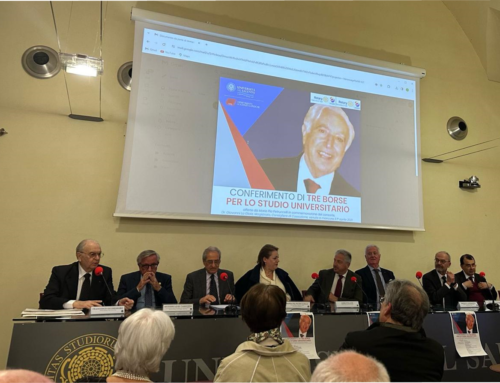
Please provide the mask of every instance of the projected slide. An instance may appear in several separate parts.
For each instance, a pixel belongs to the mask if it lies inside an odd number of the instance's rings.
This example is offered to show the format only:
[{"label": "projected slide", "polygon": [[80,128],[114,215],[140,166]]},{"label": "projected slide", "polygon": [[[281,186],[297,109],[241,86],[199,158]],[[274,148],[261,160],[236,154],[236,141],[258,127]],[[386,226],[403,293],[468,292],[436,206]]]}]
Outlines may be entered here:
[{"label": "projected slide", "polygon": [[[227,78],[220,78],[218,104],[217,130],[211,214],[360,223],[361,218],[360,157],[359,150],[361,101],[339,97],[333,94],[322,94]],[[344,155],[349,151],[350,156],[347,160]],[[342,166],[346,160],[351,166]]]},{"label": "projected slide", "polygon": [[313,47],[281,47],[279,41],[248,34],[244,38],[233,31],[190,22],[187,29],[176,18],[168,25],[137,21],[134,54],[134,84],[131,94],[121,180],[115,216],[126,217],[353,227],[423,231],[422,185],[419,137],[419,83],[420,69],[369,60],[363,63],[334,59]]}]

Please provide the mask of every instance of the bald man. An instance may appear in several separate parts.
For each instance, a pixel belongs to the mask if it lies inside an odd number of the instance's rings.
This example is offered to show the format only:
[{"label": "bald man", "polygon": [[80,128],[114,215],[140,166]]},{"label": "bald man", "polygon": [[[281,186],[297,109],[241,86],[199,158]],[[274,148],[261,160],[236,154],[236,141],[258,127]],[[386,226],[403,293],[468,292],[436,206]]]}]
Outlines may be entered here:
[{"label": "bald man", "polygon": [[27,370],[19,369],[0,371],[0,383],[24,383],[28,382],[35,383],[53,383],[53,381],[43,375],[39,374],[39,373]]},{"label": "bald man", "polygon": [[259,163],[276,190],[292,191],[302,193],[310,193],[324,195],[336,195],[360,197],[360,192],[348,183],[337,171],[341,164],[345,154],[354,140],[355,134],[354,128],[347,115],[342,108],[318,104],[314,104],[308,111],[304,119],[302,129],[303,153],[296,157],[286,158],[273,158],[260,160]]},{"label": "bald man", "polygon": [[[131,309],[134,304],[134,300],[127,298],[122,298],[117,302],[112,279],[112,270],[108,267],[99,264],[103,256],[100,245],[97,241],[89,239],[85,239],[78,244],[76,248],[76,255],[77,261],[69,265],[57,266],[53,268],[49,281],[39,302],[41,309],[89,309],[92,307],[117,304],[123,306],[127,309]],[[103,273],[99,276],[95,275],[94,270],[100,265],[103,269]]]},{"label": "bald man", "polygon": [[379,362],[374,358],[360,354],[354,351],[341,351],[333,354],[328,358],[317,365],[311,378],[311,382],[391,382],[387,371],[383,364]]}]

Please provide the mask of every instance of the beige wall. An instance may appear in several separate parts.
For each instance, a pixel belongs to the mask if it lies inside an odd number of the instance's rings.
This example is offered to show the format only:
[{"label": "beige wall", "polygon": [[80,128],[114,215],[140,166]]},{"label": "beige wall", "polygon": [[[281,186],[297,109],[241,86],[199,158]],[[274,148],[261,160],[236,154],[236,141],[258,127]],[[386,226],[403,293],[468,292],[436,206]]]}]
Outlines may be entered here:
[{"label": "beige wall", "polygon": [[[6,364],[13,319],[26,307],[37,307],[38,293],[43,291],[53,265],[70,263],[75,259],[74,248],[81,239],[89,237],[99,240],[106,255],[103,263],[113,268],[116,287],[120,275],[135,269],[134,258],[142,249],[153,248],[162,255],[160,270],[173,275],[174,293],[180,298],[185,274],[201,266],[201,252],[208,244],[220,247],[223,253],[223,267],[233,270],[237,278],[253,266],[259,249],[266,242],[280,247],[281,266],[289,272],[300,289],[308,288],[311,272],[330,267],[335,249],[346,248],[354,254],[352,269],[362,267],[364,246],[370,242],[380,245],[383,266],[392,269],[398,277],[413,279],[416,270],[425,272],[433,268],[433,254],[439,250],[447,250],[453,255],[453,271],[459,270],[458,256],[467,252],[476,256],[478,269],[486,271],[488,279],[500,287],[500,267],[495,253],[499,246],[500,201],[499,156],[493,151],[439,165],[423,163],[423,196],[426,232],[409,232],[273,225],[127,219],[113,219],[121,168],[126,115],[119,121],[96,124],[72,120],[61,114],[16,109],[0,104],[0,127],[5,127],[10,133],[0,139],[0,247],[2,276],[0,280],[2,314],[0,320],[0,369]],[[253,3],[188,2],[172,4],[145,4],[145,8],[160,8],[181,16],[207,20],[227,26],[333,49],[347,49],[351,52],[426,68],[428,75],[421,82],[421,128],[423,156],[429,156],[500,136],[500,83],[488,82],[480,62],[466,37],[442,2],[301,3],[297,2]],[[467,121],[471,130],[466,141],[459,143],[449,139],[445,130],[446,121],[453,115],[459,115]],[[459,190],[457,181],[473,174],[479,177],[482,188],[474,192]],[[377,184],[363,187],[391,188],[391,174]],[[131,22],[123,22],[124,34],[130,35]],[[17,93],[30,94],[31,89],[15,89]],[[19,62],[20,54],[8,58]],[[0,25],[2,36],[8,32]],[[0,79],[9,81],[2,72]],[[7,44],[4,36],[0,46]],[[3,92],[15,92],[4,87]]]}]

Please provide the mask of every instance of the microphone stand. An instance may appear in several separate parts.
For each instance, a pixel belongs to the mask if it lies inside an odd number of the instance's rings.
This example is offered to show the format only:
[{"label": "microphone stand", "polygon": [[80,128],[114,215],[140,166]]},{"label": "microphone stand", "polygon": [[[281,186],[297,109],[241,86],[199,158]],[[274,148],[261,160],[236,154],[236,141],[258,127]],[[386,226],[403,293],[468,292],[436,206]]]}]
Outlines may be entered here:
[{"label": "microphone stand", "polygon": [[230,285],[229,280],[229,274],[228,277],[225,281],[227,283],[228,287],[229,290],[232,297],[232,298],[229,305],[225,307],[224,312],[227,314],[236,315],[238,310],[238,308],[234,303],[235,297]]},{"label": "microphone stand", "polygon": [[[496,311],[496,312],[500,311],[500,308],[498,304],[496,303],[490,288],[488,286],[487,289],[491,298],[492,302],[491,304],[486,304],[485,307],[492,311]],[[487,283],[486,278],[483,276],[485,283]]]}]

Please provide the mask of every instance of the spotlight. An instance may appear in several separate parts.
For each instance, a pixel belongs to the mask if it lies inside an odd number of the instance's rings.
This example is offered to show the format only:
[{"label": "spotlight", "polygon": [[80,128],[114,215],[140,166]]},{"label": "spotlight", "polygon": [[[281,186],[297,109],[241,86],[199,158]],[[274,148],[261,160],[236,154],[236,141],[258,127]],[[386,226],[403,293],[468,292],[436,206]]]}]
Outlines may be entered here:
[{"label": "spotlight", "polygon": [[465,189],[474,189],[479,188],[482,186],[478,183],[479,179],[479,178],[473,175],[468,179],[461,181],[459,181],[459,187]]},{"label": "spotlight", "polygon": [[64,70],[68,73],[75,74],[92,77],[96,77],[103,74],[104,61],[101,59],[81,54],[60,53],[60,57],[62,66]]}]

